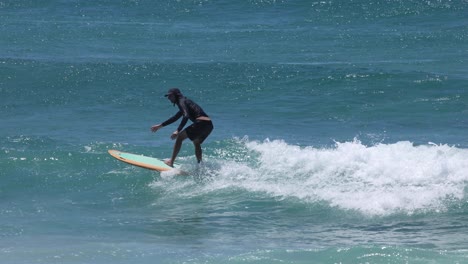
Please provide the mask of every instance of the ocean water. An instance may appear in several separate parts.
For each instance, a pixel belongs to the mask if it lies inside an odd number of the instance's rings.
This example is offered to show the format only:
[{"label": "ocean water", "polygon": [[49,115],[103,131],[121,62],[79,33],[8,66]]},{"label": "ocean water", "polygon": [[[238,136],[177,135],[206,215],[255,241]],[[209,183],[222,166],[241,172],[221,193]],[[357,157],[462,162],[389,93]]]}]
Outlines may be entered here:
[{"label": "ocean water", "polygon": [[[414,263],[468,263],[468,2],[464,0],[410,0],[296,1],[254,0],[230,1],[63,0],[33,1],[0,1],[0,263]],[[154,172],[122,163],[109,156],[106,150],[115,149],[162,158],[170,157],[173,143],[169,138],[176,124],[151,134],[150,127],[169,118],[176,110],[163,95],[170,87],[177,87],[204,108],[214,121],[215,129],[204,145],[204,162],[197,166],[192,144],[185,142],[177,160],[190,175],[186,176]]]}]

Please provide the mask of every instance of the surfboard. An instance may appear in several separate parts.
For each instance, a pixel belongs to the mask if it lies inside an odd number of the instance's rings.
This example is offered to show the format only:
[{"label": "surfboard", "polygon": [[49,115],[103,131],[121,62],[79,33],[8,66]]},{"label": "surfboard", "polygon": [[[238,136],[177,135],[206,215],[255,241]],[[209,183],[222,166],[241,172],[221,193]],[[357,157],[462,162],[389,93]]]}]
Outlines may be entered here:
[{"label": "surfboard", "polygon": [[[140,167],[153,170],[160,171],[160,172],[167,171],[174,169],[163,162],[162,160],[155,158],[142,155],[125,152],[120,151],[116,150],[108,150],[108,153],[115,158],[123,162]],[[174,166],[175,168],[180,167],[175,164]]]}]

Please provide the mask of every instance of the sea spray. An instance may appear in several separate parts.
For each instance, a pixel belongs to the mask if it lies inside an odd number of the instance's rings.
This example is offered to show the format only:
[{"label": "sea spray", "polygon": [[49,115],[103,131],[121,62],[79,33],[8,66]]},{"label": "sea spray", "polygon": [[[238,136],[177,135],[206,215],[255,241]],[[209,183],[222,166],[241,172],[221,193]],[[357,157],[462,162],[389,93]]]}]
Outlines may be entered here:
[{"label": "sea spray", "polygon": [[[304,203],[311,204],[324,202],[338,209],[356,211],[369,216],[383,216],[398,213],[408,214],[445,211],[450,206],[463,201],[465,184],[468,179],[468,150],[446,145],[416,145],[407,141],[388,144],[381,143],[367,147],[358,140],[340,143],[331,148],[301,147],[279,140],[253,141],[238,140],[231,153],[215,158],[211,157],[207,165],[214,169],[205,171],[209,180],[201,187],[194,188],[203,193],[232,188],[254,193],[263,193],[275,199],[295,198]],[[219,150],[218,153],[225,153],[229,150]]]}]

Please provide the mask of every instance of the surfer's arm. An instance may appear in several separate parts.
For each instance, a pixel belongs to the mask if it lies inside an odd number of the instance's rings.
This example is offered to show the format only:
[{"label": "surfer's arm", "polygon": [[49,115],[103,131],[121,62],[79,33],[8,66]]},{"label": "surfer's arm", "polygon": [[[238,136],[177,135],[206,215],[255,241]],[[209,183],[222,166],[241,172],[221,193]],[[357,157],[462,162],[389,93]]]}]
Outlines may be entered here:
[{"label": "surfer's arm", "polygon": [[188,120],[188,119],[189,118],[184,116],[180,124],[177,129],[177,132],[180,132],[186,124]]},{"label": "surfer's arm", "polygon": [[177,129],[175,134],[177,134],[183,129],[187,122],[190,116],[188,107],[190,107],[190,105],[189,103],[191,102],[190,100],[186,100],[186,98],[182,98],[184,99],[181,99],[178,105],[179,107],[181,116],[183,116],[183,118]]},{"label": "surfer's arm", "polygon": [[180,111],[178,112],[173,116],[167,120],[160,124],[163,128],[164,127],[173,123],[176,121],[182,116],[182,112]]},{"label": "surfer's arm", "polygon": [[154,132],[158,131],[161,128],[165,126],[169,125],[173,123],[177,120],[182,116],[182,112],[178,111],[180,112],[177,113],[173,116],[167,120],[162,123],[154,125],[151,127],[151,131]]},{"label": "surfer's arm", "polygon": [[151,131],[154,132],[155,132],[161,128],[163,126],[160,124],[156,124],[158,125],[154,125],[151,127]]},{"label": "surfer's arm", "polygon": [[176,139],[179,133],[183,128],[187,122],[188,118],[186,117],[184,117],[181,122],[179,126],[176,131],[173,132],[171,136],[171,139]]}]

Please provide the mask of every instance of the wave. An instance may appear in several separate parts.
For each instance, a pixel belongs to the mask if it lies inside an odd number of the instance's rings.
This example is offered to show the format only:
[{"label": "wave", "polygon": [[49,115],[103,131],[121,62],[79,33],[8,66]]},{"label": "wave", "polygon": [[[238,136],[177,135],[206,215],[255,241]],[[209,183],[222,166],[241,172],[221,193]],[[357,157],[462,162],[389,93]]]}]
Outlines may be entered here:
[{"label": "wave", "polygon": [[[171,151],[170,147],[160,148],[156,154],[154,147],[100,142],[75,145],[42,137],[30,137],[23,136],[6,138],[1,149],[1,164],[6,189],[4,194],[14,195],[29,190],[46,195],[68,192],[67,196],[80,197],[85,190],[92,197],[101,197],[104,190],[122,197],[128,196],[136,200],[152,197],[161,200],[173,200],[175,196],[189,199],[207,196],[223,201],[235,199],[243,203],[253,197],[266,201],[284,201],[294,207],[310,206],[348,212],[355,212],[367,216],[386,216],[396,214],[442,213],[452,210],[466,210],[466,184],[468,180],[468,149],[436,144],[416,145],[407,141],[386,144],[382,143],[366,146],[357,139],[351,142],[338,142],[332,147],[297,146],[278,140],[252,141],[246,138],[212,142],[205,146],[205,163],[201,166],[197,165],[190,145],[185,147],[177,160],[192,176],[181,177],[165,173],[157,173],[120,163],[107,154],[107,150],[112,148],[159,157]],[[100,202],[107,204],[105,196]]]},{"label": "wave", "polygon": [[[468,150],[445,145],[430,144],[417,146],[410,142],[404,141],[391,144],[363,145],[358,139],[351,142],[338,143],[332,148],[302,147],[288,144],[281,140],[259,142],[244,139],[237,140],[237,144],[227,144],[226,148],[216,149],[208,158],[206,166],[200,171],[210,180],[202,187],[193,189],[194,185],[184,182],[177,186],[171,185],[175,193],[178,188],[187,188],[185,195],[197,195],[224,190],[236,189],[251,193],[262,193],[277,199],[291,199],[308,204],[324,204],[340,210],[355,211],[368,216],[383,216],[402,213],[408,215],[431,212],[444,212],[453,206],[462,204],[465,199],[465,190],[468,179]],[[170,173],[161,176],[170,178]],[[154,185],[165,185],[163,181]]]}]

